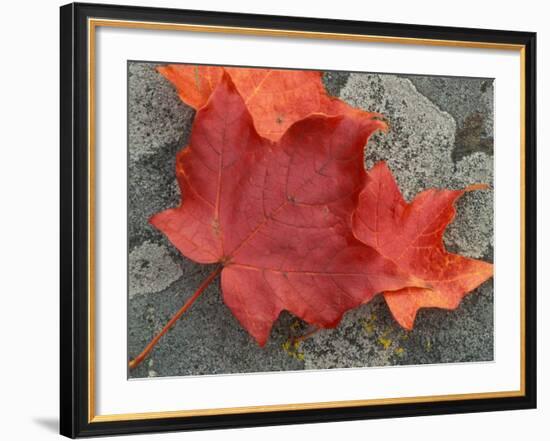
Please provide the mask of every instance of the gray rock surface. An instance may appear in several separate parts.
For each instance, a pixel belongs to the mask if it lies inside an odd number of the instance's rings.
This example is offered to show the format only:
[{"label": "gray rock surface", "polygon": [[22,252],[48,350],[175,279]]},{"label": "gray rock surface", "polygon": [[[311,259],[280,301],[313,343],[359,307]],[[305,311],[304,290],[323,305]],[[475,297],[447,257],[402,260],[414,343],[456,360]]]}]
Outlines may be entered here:
[{"label": "gray rock surface", "polygon": [[[381,297],[347,314],[337,329],[318,332],[297,346],[289,343],[289,336],[306,332],[307,326],[286,312],[281,315],[265,348],[259,348],[238,323],[221,299],[218,282],[212,284],[192,308],[163,339],[146,362],[130,373],[132,378],[248,372],[480,361],[493,360],[493,284],[489,281],[465,298],[456,311],[429,309],[419,311],[414,331],[406,332],[396,324]],[[365,157],[368,168],[380,159],[388,161],[406,198],[411,199],[418,192],[430,187],[462,188],[469,184],[487,183],[491,190],[467,193],[457,204],[457,217],[445,234],[445,242],[449,250],[473,257],[492,260],[493,232],[493,137],[493,82],[489,79],[474,79],[326,72],[323,78],[329,93],[340,96],[354,106],[386,114],[391,126],[389,133],[375,135],[369,142]],[[180,101],[174,89],[155,71],[153,63],[129,63],[129,267],[128,358],[136,356],[202,282],[212,268],[187,260],[157,231],[147,223],[150,215],[179,203],[179,190],[175,182],[174,161],[177,150],[185,145],[195,113]]]},{"label": "gray rock surface", "polygon": [[149,225],[148,217],[167,207],[176,205],[179,201],[179,190],[175,179],[174,168],[176,152],[185,144],[189,135],[194,114],[193,110],[181,102],[171,85],[157,73],[153,64],[130,62],[128,66],[128,137],[129,141],[128,168],[128,231],[130,250],[147,240],[166,244],[175,256],[179,254],[168,243],[158,231]]},{"label": "gray rock surface", "polygon": [[493,180],[493,157],[481,152],[477,152],[458,160],[453,176],[452,185],[463,188],[471,184],[482,183],[490,186],[491,191],[479,191],[467,192],[457,203],[457,214],[455,220],[448,228],[445,233],[445,242],[449,250],[474,258],[482,258],[489,261],[493,261],[493,241],[494,235],[493,222],[494,194],[492,190]]},{"label": "gray rock surface", "polygon": [[414,84],[418,91],[428,98],[441,108],[450,113],[457,123],[457,128],[453,158],[457,160],[476,151],[482,151],[493,155],[493,100],[494,96],[493,79],[477,78],[464,79],[459,77],[439,77],[409,76],[410,81]]},{"label": "gray rock surface", "polygon": [[129,259],[129,273],[131,276],[129,279],[129,295],[130,299],[139,294],[156,293],[162,291],[173,283],[181,278],[183,274],[181,267],[171,255],[168,249],[162,245],[146,241],[136,247],[130,252]]},{"label": "gray rock surface", "polygon": [[129,85],[128,92],[129,106],[128,131],[130,147],[129,151],[130,159],[134,161],[149,154],[156,153],[160,150],[165,149],[167,145],[181,144],[186,137],[194,114],[193,110],[181,102],[171,85],[166,81],[159,81],[159,75],[152,64],[128,62],[128,77]]},{"label": "gray rock surface", "polygon": [[406,199],[410,199],[421,190],[432,187],[444,187],[453,174],[454,166],[451,155],[453,149],[456,123],[450,114],[442,110],[418,92],[410,80],[392,75],[352,74],[349,78],[347,84],[341,91],[341,97],[353,106],[385,115],[389,121],[390,129],[387,134],[376,133],[369,142],[366,149],[366,163],[368,168],[378,161],[385,160],[395,174],[400,188]]}]

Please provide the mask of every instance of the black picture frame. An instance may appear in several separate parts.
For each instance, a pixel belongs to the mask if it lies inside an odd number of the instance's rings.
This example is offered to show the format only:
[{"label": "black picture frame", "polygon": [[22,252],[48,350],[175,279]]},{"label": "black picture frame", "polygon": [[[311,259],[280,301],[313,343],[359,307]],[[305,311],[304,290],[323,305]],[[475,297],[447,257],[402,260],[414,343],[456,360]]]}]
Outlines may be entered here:
[{"label": "black picture frame", "polygon": [[[60,255],[60,366],[60,433],[71,438],[79,437],[136,433],[243,427],[427,415],[536,408],[536,92],[536,33],[510,31],[319,19],[215,12],[75,3],[60,8],[60,165]],[[88,60],[87,19],[92,18],[254,28],[340,34],[370,35],[446,41],[477,42],[522,46],[524,51],[524,126],[525,152],[524,237],[525,242],[524,269],[524,393],[520,396],[498,396],[486,398],[325,408],[183,417],[164,417],[148,419],[121,419],[114,421],[95,420],[89,406],[89,364],[88,239],[88,181]]]}]

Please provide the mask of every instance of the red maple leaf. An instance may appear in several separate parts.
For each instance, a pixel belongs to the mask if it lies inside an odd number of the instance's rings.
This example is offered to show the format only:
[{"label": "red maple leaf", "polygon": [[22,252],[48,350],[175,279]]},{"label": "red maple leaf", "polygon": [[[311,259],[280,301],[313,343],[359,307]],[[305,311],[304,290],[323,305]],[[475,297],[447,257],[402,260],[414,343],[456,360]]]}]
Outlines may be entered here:
[{"label": "red maple leaf", "polygon": [[274,143],[258,135],[244,101],[229,76],[224,75],[208,102],[196,115],[189,145],[178,153],[176,171],[182,194],[182,205],[154,215],[149,221],[165,234],[181,253],[198,263],[221,263],[221,288],[225,302],[245,329],[263,346],[267,340],[273,323],[284,309],[321,328],[335,327],[346,311],[368,301],[378,292],[396,290],[409,286],[427,286],[415,278],[401,272],[393,262],[356,239],[351,230],[351,215],[367,178],[362,159],[365,141],[379,127],[376,120],[369,124],[352,116],[312,115],[292,125],[278,143]]},{"label": "red maple leaf", "polygon": [[[382,117],[378,114],[365,112],[354,108],[342,101],[327,94],[322,82],[322,73],[317,71],[246,68],[239,68],[172,64],[158,67],[158,71],[175,86],[182,101],[195,109],[199,109],[204,106],[220,81],[224,72],[228,73],[240,94],[243,98],[254,122],[257,131],[263,137],[277,141],[293,123],[313,113],[323,113],[329,115],[352,113],[366,120]],[[381,130],[386,128],[386,124],[379,120],[378,126]]]},{"label": "red maple leaf", "polygon": [[433,307],[455,310],[464,296],[493,275],[493,264],[446,252],[442,239],[444,231],[455,215],[454,202],[467,191],[483,189],[484,185],[471,186],[463,190],[442,190],[430,189],[419,193],[411,203],[407,203],[403,198],[392,174],[386,163],[380,162],[369,171],[369,179],[359,198],[357,209],[353,216],[353,231],[358,239],[377,250],[380,254],[393,261],[403,271],[419,278],[430,288],[407,288],[397,291],[383,293],[385,299],[395,319],[406,329],[412,329],[417,312],[420,308]]}]

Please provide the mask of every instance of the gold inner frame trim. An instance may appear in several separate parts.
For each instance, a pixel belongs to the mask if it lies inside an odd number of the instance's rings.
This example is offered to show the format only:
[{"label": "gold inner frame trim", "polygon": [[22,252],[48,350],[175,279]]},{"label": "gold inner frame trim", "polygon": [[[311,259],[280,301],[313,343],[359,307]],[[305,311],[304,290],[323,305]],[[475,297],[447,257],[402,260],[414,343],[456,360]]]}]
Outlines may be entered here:
[{"label": "gold inner frame trim", "polygon": [[[526,102],[525,85],[526,53],[524,45],[464,41],[334,33],[328,33],[241,27],[198,25],[99,19],[89,18],[88,26],[88,177],[88,340],[88,422],[92,423],[170,418],[300,410],[323,409],[398,404],[404,404],[513,397],[525,396],[525,212],[525,112]],[[404,44],[427,46],[456,47],[518,51],[520,55],[520,188],[521,227],[520,312],[520,389],[516,391],[505,391],[478,393],[355,400],[221,408],[100,415],[96,415],[95,384],[95,190],[95,75],[96,58],[95,45],[96,27],[104,27],[193,32],[317,39],[326,39],[375,43]]]}]

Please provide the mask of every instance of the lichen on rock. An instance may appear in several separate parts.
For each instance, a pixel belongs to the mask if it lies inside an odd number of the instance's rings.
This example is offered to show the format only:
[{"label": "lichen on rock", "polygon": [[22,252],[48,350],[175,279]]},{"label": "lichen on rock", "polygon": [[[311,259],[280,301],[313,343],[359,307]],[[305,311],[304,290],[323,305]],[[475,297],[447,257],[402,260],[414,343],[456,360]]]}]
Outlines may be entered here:
[{"label": "lichen on rock", "polygon": [[167,249],[162,245],[146,241],[131,251],[129,255],[129,272],[131,276],[129,279],[129,293],[130,299],[139,294],[155,293],[163,290],[181,277],[183,273],[180,265],[176,263]]}]

